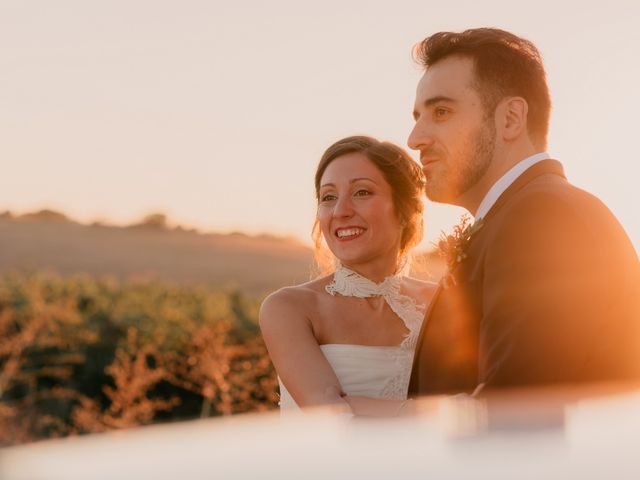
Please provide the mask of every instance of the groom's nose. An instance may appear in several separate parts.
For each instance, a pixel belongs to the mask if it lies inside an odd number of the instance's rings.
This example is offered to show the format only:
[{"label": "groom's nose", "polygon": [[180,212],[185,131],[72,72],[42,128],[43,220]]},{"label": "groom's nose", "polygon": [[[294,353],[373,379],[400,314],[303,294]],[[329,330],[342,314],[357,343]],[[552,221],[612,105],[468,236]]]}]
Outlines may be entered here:
[{"label": "groom's nose", "polygon": [[427,128],[424,122],[416,121],[416,122],[407,140],[407,144],[411,149],[416,150],[421,150],[433,144],[433,137],[429,133]]}]

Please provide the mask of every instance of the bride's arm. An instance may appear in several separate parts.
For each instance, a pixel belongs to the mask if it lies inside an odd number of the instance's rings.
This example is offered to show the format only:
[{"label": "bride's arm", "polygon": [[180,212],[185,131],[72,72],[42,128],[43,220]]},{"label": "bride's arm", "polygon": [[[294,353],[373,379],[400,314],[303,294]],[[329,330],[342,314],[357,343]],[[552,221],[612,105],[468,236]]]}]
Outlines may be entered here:
[{"label": "bride's arm", "polygon": [[358,416],[369,417],[391,417],[413,413],[413,400],[388,400],[357,396],[346,396],[344,398],[350,406],[354,414]]},{"label": "bride's arm", "polygon": [[350,412],[349,406],[342,397],[342,389],[334,371],[322,352],[314,335],[312,325],[308,315],[309,302],[295,287],[282,289],[269,296],[263,303],[260,310],[259,319],[263,337],[272,361],[281,380],[293,398],[300,407],[334,404],[344,411]]}]

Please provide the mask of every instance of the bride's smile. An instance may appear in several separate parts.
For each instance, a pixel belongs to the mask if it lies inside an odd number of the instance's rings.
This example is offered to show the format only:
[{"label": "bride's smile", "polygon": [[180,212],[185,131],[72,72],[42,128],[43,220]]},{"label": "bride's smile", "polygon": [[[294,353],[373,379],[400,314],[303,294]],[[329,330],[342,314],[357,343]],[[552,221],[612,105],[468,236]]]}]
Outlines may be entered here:
[{"label": "bride's smile", "polygon": [[359,227],[343,227],[335,229],[335,233],[336,237],[343,241],[347,241],[352,240],[358,237],[364,233],[366,229]]},{"label": "bride's smile", "polygon": [[[366,275],[370,270],[375,277],[392,274],[396,269],[401,240],[402,226],[394,207],[392,190],[381,171],[362,153],[354,152],[339,157],[330,163],[322,175],[318,207],[318,219],[322,233],[329,247],[338,260]],[[368,265],[373,261],[377,265],[371,270],[372,265]]]}]

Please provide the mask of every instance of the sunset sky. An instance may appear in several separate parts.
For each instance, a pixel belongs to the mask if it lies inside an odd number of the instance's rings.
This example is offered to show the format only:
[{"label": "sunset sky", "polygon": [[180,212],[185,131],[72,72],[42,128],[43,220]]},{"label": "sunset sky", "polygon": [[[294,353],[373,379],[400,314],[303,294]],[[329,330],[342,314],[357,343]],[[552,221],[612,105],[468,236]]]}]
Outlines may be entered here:
[{"label": "sunset sky", "polygon": [[[562,161],[570,181],[596,194],[613,210],[640,251],[640,220],[639,209],[640,161],[637,144],[640,137],[640,5],[637,1],[579,2],[539,1],[528,4],[510,1],[294,1],[248,2],[128,0],[90,1],[0,0],[0,157],[2,164],[0,209],[19,213],[47,207],[58,209],[81,221],[131,222],[150,212],[162,211],[177,223],[211,231],[267,232],[294,236],[308,243],[314,214],[313,173],[320,155],[330,143],[348,134],[368,134],[406,146],[415,86],[422,72],[411,60],[410,47],[432,32],[490,26],[508,29],[535,42],[544,56],[553,103],[549,153]],[[426,244],[456,223],[462,210],[429,203],[425,212]]]}]

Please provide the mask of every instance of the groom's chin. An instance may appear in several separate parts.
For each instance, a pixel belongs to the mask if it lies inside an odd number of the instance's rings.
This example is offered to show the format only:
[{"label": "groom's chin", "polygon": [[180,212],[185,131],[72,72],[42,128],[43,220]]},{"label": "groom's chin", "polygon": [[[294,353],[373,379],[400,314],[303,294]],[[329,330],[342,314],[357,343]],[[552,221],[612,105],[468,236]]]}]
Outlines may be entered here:
[{"label": "groom's chin", "polygon": [[450,190],[442,188],[437,188],[439,187],[434,185],[431,189],[427,183],[425,191],[426,198],[431,201],[437,203],[446,203],[444,204],[454,203],[455,197]]}]

